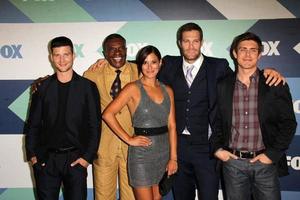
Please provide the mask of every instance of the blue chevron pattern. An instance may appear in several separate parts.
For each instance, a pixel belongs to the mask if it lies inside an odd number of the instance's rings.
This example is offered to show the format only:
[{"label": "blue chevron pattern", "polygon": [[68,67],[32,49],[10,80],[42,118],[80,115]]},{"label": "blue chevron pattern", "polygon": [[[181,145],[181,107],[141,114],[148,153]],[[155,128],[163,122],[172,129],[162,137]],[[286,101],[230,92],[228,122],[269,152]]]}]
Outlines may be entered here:
[{"label": "blue chevron pattern", "polygon": [[32,82],[31,80],[26,80],[22,81],[18,80],[0,80],[0,133],[11,134],[19,134],[23,132],[24,120],[14,113],[9,107],[29,86]]},{"label": "blue chevron pattern", "polygon": [[[82,17],[84,21],[112,21],[137,21],[160,20],[179,20],[230,19],[247,19],[249,14],[243,11],[249,10],[249,7],[244,5],[243,1],[234,0],[224,4],[223,1],[215,0],[200,1],[194,0],[166,0],[162,1],[158,0],[103,0],[99,1],[93,0],[75,0],[73,1],[65,1],[64,6],[69,9],[68,4],[78,7],[77,10],[82,9],[90,18]],[[57,19],[52,14],[52,12],[43,12],[50,9],[49,7],[62,2],[59,0],[1,0],[0,5],[0,23],[27,23],[34,22],[31,18],[35,13],[31,11],[40,11],[42,16],[48,19],[47,22],[57,22]],[[293,0],[271,0],[266,3],[255,1],[258,8],[270,9],[269,12],[274,13],[272,9],[275,9],[282,12],[281,18],[296,18],[300,16],[300,2]],[[61,18],[61,22],[65,22],[70,20],[73,17],[79,21],[78,15],[70,10],[70,12],[63,12],[63,9],[59,13],[66,16]],[[255,19],[264,19],[269,18],[265,15],[268,11],[259,12],[250,9],[250,12],[254,13]],[[234,17],[229,14],[236,8],[241,9],[240,12],[236,12]],[[263,7],[267,4],[272,5],[270,6]],[[227,6],[219,6],[223,4]]]}]

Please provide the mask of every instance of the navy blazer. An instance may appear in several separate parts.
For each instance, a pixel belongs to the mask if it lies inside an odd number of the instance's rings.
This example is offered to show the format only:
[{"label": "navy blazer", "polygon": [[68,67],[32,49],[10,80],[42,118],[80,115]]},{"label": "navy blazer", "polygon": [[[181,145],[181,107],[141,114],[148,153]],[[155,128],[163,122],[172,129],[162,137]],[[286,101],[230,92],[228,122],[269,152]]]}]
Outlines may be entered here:
[{"label": "navy blazer", "polygon": [[[285,152],[288,148],[295,133],[297,125],[293,108],[292,100],[288,85],[281,84],[277,86],[269,86],[265,83],[266,79],[263,75],[262,70],[259,73],[258,98],[258,116],[264,144],[266,148],[265,154],[276,164],[280,176],[287,175],[288,171]],[[218,114],[216,128],[212,135],[211,140],[214,152],[220,148],[228,149],[229,141],[231,137],[232,117],[233,94],[236,77],[235,72],[234,74],[221,81],[218,85]]]},{"label": "navy blazer", "polygon": [[[72,144],[80,150],[81,157],[90,163],[95,159],[99,144],[101,125],[101,115],[99,95],[96,85],[93,82],[86,79],[73,72],[73,74],[69,90],[69,93],[66,105],[65,121],[67,130],[67,137]],[[57,88],[58,86],[57,75],[53,73],[53,75],[44,80],[39,88],[32,96],[28,120],[27,121],[25,132],[26,136],[25,141],[26,152],[28,161],[32,156],[37,156],[38,161],[47,161],[47,142],[52,135],[57,117],[58,101],[58,93]]]},{"label": "navy blazer", "polygon": [[[217,82],[221,79],[225,77],[229,74],[232,74],[232,71],[226,59],[216,58],[204,56],[204,60],[202,64],[201,68],[205,68],[206,74],[207,83],[208,101],[209,105],[208,106],[209,122],[211,127],[213,127],[215,123],[216,111],[216,96]],[[161,69],[159,73],[159,80],[166,84],[171,86],[174,91],[181,89],[186,89],[188,92],[188,87],[186,84],[182,66],[183,66],[183,56],[165,56],[163,59],[163,64]],[[176,119],[177,133],[181,134],[184,128],[185,122],[185,118],[181,117],[176,109]],[[198,87],[197,83],[197,79],[201,79],[198,72],[191,87],[197,88]],[[181,80],[182,84],[177,84],[177,80]],[[207,137],[204,139],[203,143],[207,143]],[[200,133],[195,132],[193,137],[198,136],[196,135]],[[174,92],[175,98],[176,100],[176,92]]]}]

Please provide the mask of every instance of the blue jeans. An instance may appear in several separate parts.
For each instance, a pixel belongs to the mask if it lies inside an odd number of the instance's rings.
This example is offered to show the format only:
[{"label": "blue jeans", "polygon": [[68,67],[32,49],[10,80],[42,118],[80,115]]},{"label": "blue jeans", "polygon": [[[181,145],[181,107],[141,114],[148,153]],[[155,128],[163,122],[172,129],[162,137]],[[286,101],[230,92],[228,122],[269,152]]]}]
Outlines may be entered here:
[{"label": "blue jeans", "polygon": [[223,162],[223,172],[227,196],[227,200],[250,200],[252,195],[255,200],[280,200],[280,187],[276,167],[274,164],[264,164],[258,161],[254,163],[250,163],[248,159],[239,159],[237,160],[231,159],[226,162]]}]

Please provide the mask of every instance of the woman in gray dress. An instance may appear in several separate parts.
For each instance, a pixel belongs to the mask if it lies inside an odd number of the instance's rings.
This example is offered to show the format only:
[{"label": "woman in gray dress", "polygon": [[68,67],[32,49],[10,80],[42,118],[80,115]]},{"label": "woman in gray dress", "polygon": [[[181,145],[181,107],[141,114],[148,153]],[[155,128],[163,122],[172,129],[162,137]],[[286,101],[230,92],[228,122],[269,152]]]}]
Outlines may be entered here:
[{"label": "woman in gray dress", "polygon": [[[136,58],[137,65],[139,70],[142,74],[141,78],[134,82],[130,83],[125,86],[117,97],[105,110],[102,117],[114,132],[125,142],[129,145],[128,165],[128,169],[130,185],[133,187],[135,196],[137,200],[146,200],[161,199],[159,192],[158,184],[166,170],[169,176],[177,171],[177,138],[175,120],[175,113],[173,92],[171,88],[158,81],[157,76],[161,66],[161,55],[157,48],[153,46],[146,46],[139,51]],[[116,116],[124,106],[128,106],[132,116],[132,121],[135,132],[133,137],[126,133],[119,123]]]}]

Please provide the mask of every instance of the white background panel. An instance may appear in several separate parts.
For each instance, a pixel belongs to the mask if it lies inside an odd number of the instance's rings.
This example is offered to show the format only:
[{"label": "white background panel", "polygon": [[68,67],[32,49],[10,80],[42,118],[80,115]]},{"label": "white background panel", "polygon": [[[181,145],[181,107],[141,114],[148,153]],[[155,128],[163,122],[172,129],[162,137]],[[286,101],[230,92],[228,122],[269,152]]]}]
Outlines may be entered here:
[{"label": "white background panel", "polygon": [[77,45],[84,44],[81,50],[84,54],[84,57],[78,57],[75,61],[74,68],[80,75],[93,63],[101,56],[97,51],[102,44],[102,40],[108,35],[115,32],[127,22],[91,22],[89,23],[53,23],[7,24],[1,24],[0,35],[0,47],[7,45],[21,45],[20,52],[23,58],[18,58],[12,59],[0,57],[0,79],[5,80],[30,79],[35,79],[38,77],[53,73],[52,69],[47,56],[48,54],[47,46],[49,41],[53,38],[59,36],[64,35],[70,38],[76,46]]}]

